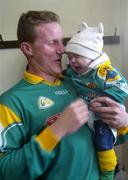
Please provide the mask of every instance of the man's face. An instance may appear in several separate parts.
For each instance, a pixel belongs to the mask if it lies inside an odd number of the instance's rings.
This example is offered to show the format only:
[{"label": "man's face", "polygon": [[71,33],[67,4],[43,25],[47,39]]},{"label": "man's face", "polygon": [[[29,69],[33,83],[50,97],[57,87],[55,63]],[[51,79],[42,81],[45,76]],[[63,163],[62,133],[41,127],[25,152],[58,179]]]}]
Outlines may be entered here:
[{"label": "man's face", "polygon": [[61,58],[64,51],[64,47],[62,41],[63,37],[63,33],[61,28],[59,24],[55,22],[50,23],[42,24],[36,27],[37,38],[36,39],[31,45],[32,53],[31,57],[32,57],[29,62],[30,65],[35,66],[38,74],[39,76],[40,72],[42,76],[48,80],[49,80],[49,77],[55,76],[61,73],[62,71]]}]

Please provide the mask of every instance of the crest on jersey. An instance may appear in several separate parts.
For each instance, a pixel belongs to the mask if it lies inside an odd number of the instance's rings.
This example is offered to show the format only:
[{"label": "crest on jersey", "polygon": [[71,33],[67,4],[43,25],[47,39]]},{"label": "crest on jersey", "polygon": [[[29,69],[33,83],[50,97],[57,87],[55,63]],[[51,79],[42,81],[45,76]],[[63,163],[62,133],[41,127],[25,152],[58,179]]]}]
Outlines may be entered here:
[{"label": "crest on jersey", "polygon": [[54,103],[52,100],[46,97],[42,96],[40,96],[38,100],[38,105],[40,109],[45,109],[51,107]]},{"label": "crest on jersey", "polygon": [[107,63],[102,64],[98,69],[97,75],[102,79],[106,81],[106,84],[110,85],[108,84],[114,84],[122,79],[121,78],[120,76],[112,66],[106,62]]}]

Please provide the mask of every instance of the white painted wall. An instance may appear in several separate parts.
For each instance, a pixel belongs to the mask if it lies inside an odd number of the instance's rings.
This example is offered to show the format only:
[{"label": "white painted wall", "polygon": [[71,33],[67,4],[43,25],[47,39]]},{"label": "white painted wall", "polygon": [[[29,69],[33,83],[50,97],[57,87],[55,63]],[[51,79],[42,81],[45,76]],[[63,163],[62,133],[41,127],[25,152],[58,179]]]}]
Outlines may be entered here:
[{"label": "white painted wall", "polygon": [[[61,20],[61,24],[64,31],[65,37],[69,37],[77,31],[79,26],[81,22],[85,21],[91,26],[96,26],[99,22],[103,22],[105,30],[105,35],[113,35],[115,27],[117,28],[117,35],[120,35],[121,41],[120,45],[109,45],[104,46],[104,51],[106,51],[109,55],[113,64],[117,66],[126,77],[128,80],[128,75],[127,71],[128,67],[128,59],[127,61],[128,53],[128,0],[0,0],[0,34],[2,34],[3,40],[16,40],[16,32],[17,24],[20,14],[29,10],[43,10],[45,9],[54,11],[59,14]],[[14,84],[22,77],[26,62],[25,58],[19,49],[6,49],[4,50],[0,49],[0,94],[9,88]],[[125,158],[128,159],[125,151],[119,148],[118,152],[120,161]],[[126,166],[128,167],[128,160],[124,160]]]},{"label": "white painted wall", "polygon": [[[96,26],[99,22],[103,22],[105,30],[105,35],[113,35],[115,27],[117,28],[117,34],[122,36],[121,22],[122,14],[124,7],[126,10],[125,0],[21,0],[0,0],[0,34],[2,34],[3,40],[16,40],[16,31],[18,19],[21,13],[30,10],[41,10],[45,9],[54,11],[60,15],[61,23],[64,30],[65,37],[69,37],[78,30],[79,26],[82,21],[86,21],[90,26]],[[0,94],[18,81],[22,74],[23,69],[24,71],[25,58],[18,49],[11,49],[1,50],[0,48],[0,83],[1,81],[0,89]],[[119,45],[109,45],[111,46],[105,45],[104,49],[109,55],[113,63],[123,71],[125,66],[122,62],[122,53],[121,44]],[[4,76],[4,81],[2,80]]]},{"label": "white painted wall", "polygon": [[121,6],[121,24],[120,22],[121,28],[121,53],[122,53],[121,57],[122,67],[123,73],[127,79],[128,81],[128,0],[122,0],[121,3],[122,1]]}]

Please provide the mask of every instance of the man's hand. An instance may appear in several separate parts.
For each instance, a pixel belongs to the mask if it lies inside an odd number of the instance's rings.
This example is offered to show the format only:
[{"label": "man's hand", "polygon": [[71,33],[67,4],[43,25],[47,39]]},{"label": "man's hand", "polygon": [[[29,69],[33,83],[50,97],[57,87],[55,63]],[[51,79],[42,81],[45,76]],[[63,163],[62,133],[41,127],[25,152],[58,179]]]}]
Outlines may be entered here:
[{"label": "man's hand", "polygon": [[104,122],[111,126],[111,127],[115,128],[128,127],[128,114],[124,108],[118,103],[108,97],[99,97],[97,98],[91,102],[91,110],[99,114],[97,115],[100,116],[100,117],[103,121]]},{"label": "man's hand", "polygon": [[83,124],[87,122],[88,118],[88,114],[89,114],[87,105],[86,105],[82,99],[79,99],[75,101],[70,104],[61,114],[59,119],[53,123],[50,127],[55,134],[61,139],[62,137],[66,135],[74,132],[78,130]]}]

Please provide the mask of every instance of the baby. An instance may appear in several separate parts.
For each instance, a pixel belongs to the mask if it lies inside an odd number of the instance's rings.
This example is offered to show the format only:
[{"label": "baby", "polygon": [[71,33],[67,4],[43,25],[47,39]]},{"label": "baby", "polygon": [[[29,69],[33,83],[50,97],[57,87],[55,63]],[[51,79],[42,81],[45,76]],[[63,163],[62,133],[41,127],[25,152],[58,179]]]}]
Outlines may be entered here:
[{"label": "baby", "polygon": [[[68,76],[70,77],[79,96],[83,98],[87,102],[90,107],[91,105],[91,101],[99,96],[108,96],[120,103],[123,109],[124,107],[125,101],[128,96],[128,85],[126,80],[117,68],[113,67],[109,58],[106,53],[103,52],[103,37],[104,33],[103,24],[99,23],[97,27],[88,27],[87,23],[82,23],[80,27],[80,32],[76,33],[70,40],[65,47],[65,51],[68,56],[70,66],[67,71]],[[117,163],[117,160],[115,152],[113,148],[118,132],[124,134],[127,130],[124,128],[117,130],[110,127],[102,121],[98,115],[95,116],[93,113],[90,113],[89,122],[88,124],[90,128],[94,130],[94,140],[96,148],[98,155],[100,170],[100,180],[113,180],[114,176],[115,167]]]}]

